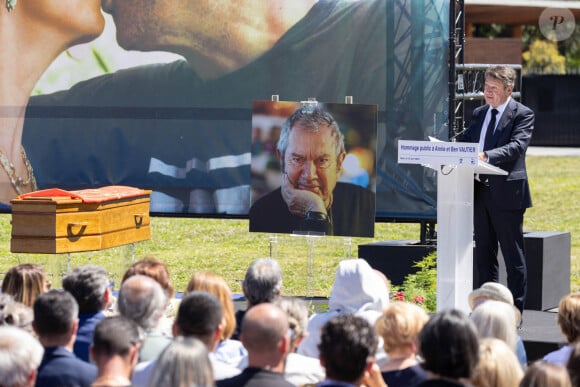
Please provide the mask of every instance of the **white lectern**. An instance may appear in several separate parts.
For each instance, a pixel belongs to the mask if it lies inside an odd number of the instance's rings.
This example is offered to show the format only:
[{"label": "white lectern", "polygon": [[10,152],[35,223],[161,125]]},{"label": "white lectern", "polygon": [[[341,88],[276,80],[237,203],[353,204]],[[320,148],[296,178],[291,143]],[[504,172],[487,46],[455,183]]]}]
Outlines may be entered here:
[{"label": "white lectern", "polygon": [[473,288],[473,220],[474,174],[503,175],[508,174],[501,169],[478,160],[478,144],[468,143],[456,143],[400,140],[398,153],[399,163],[421,164],[437,171],[437,306],[437,310],[455,308],[469,313],[468,295]]}]

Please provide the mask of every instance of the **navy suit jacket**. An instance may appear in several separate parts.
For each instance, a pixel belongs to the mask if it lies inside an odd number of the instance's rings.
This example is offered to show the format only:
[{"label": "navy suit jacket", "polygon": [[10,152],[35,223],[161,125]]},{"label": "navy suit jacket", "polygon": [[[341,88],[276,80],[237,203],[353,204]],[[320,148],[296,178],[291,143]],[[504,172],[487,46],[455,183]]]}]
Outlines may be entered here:
[{"label": "navy suit jacket", "polygon": [[75,355],[64,347],[45,347],[45,352],[41,363],[38,369],[38,373],[35,387],[89,387],[96,378],[97,374],[97,370],[96,366],[75,357]]},{"label": "navy suit jacket", "polygon": [[[534,126],[534,114],[532,110],[511,98],[498,123],[493,136],[493,145],[491,149],[485,151],[488,157],[488,162],[508,172],[507,176],[490,175],[486,176],[490,187],[491,199],[498,208],[506,210],[518,210],[527,208],[532,206],[531,196],[528,183],[525,159],[526,150],[530,142]],[[480,138],[483,122],[490,105],[485,105],[475,109],[470,124],[463,137],[463,141],[478,143]]]}]

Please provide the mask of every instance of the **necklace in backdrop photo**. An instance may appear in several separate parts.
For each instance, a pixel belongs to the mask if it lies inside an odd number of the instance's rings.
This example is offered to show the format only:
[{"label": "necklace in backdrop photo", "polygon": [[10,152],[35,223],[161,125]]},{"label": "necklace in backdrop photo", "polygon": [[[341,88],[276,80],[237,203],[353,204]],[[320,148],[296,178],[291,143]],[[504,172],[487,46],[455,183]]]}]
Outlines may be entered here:
[{"label": "necklace in backdrop photo", "polygon": [[29,160],[23,147],[21,147],[21,153],[22,159],[26,168],[27,174],[27,179],[25,180],[17,174],[14,164],[10,162],[2,150],[0,150],[0,163],[2,166],[2,168],[7,175],[14,190],[18,195],[24,193],[22,187],[30,187],[30,191],[34,191],[37,190],[37,184],[34,175],[32,167]]}]

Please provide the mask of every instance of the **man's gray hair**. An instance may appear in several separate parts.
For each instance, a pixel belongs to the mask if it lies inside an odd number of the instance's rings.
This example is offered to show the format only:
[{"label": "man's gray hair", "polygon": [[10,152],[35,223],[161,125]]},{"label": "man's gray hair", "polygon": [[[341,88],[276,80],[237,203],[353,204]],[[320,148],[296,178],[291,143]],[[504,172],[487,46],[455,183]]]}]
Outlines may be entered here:
[{"label": "man's gray hair", "polygon": [[92,313],[100,311],[105,308],[104,300],[104,296],[109,284],[109,279],[106,270],[99,266],[89,264],[73,268],[62,280],[63,288],[73,295],[79,306],[79,313]]},{"label": "man's gray hair", "polygon": [[320,130],[320,126],[328,126],[331,130],[331,134],[336,146],[336,153],[337,157],[345,151],[344,137],[337,123],[331,114],[321,108],[319,103],[314,109],[299,108],[284,122],[280,136],[276,147],[284,159],[286,150],[289,144],[289,139],[292,129],[298,124],[309,131],[315,132]]},{"label": "man's gray hair", "polygon": [[267,302],[272,302],[280,296],[282,285],[282,271],[277,261],[270,258],[261,258],[253,262],[250,266],[247,271],[242,285],[244,294],[249,305],[255,305]]},{"label": "man's gray hair", "polygon": [[134,321],[143,329],[150,329],[156,327],[164,313],[167,301],[167,297],[160,284],[153,279],[143,275],[135,275],[127,279],[122,285],[119,293],[118,304],[118,308],[121,315]]},{"label": "man's gray hair", "polygon": [[500,65],[495,66],[488,67],[485,73],[485,78],[489,77],[497,80],[502,82],[504,89],[506,89],[510,86],[515,87],[516,77],[516,72],[513,68],[506,66]]},{"label": "man's gray hair", "polygon": [[14,387],[27,385],[31,373],[37,369],[41,362],[44,353],[44,349],[37,339],[29,333],[19,328],[11,326],[0,326],[0,386],[7,387]]}]

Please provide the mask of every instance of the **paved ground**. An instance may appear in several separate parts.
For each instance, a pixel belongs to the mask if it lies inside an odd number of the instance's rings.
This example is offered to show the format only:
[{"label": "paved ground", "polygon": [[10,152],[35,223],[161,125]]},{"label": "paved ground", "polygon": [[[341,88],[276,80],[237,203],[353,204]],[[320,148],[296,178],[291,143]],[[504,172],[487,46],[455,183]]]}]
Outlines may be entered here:
[{"label": "paved ground", "polygon": [[528,148],[527,153],[528,156],[576,156],[580,157],[580,148],[566,147],[538,147],[532,146]]}]

